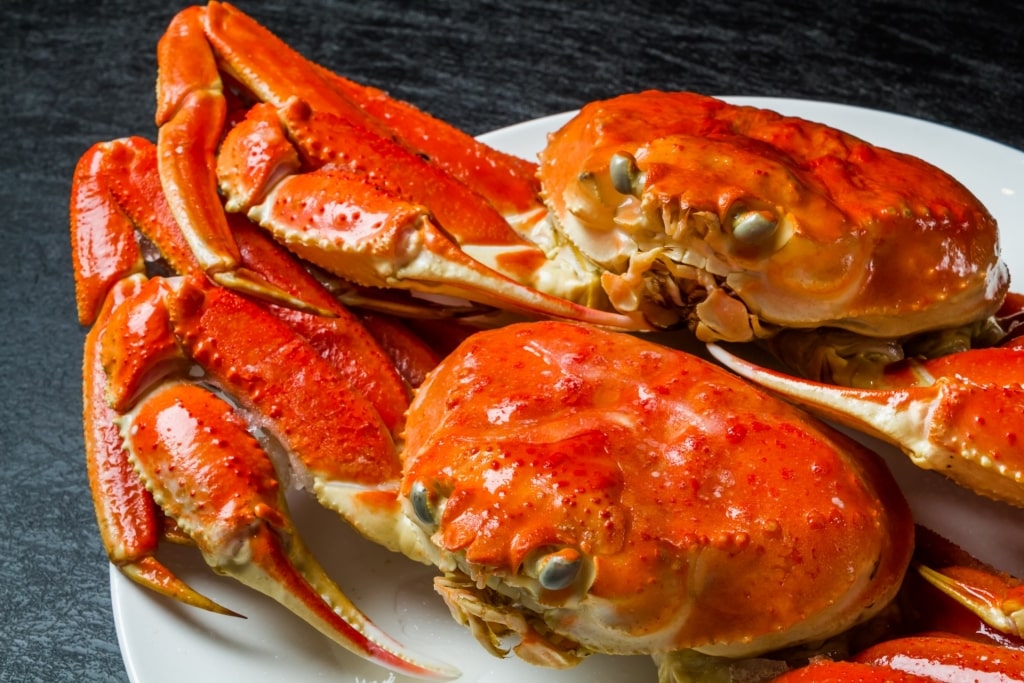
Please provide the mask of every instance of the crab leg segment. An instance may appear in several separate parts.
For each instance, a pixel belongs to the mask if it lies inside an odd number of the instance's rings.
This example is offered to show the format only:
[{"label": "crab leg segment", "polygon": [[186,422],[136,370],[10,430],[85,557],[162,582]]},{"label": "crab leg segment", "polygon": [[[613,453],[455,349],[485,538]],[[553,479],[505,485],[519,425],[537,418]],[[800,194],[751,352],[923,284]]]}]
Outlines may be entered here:
[{"label": "crab leg segment", "polygon": [[957,683],[968,681],[979,683],[1007,683],[1021,680],[1024,675],[1024,653],[1012,649],[950,637],[937,635],[905,638],[886,642],[870,648],[855,656],[853,660],[837,662],[822,660],[802,668],[793,670],[775,679],[774,683],[847,683],[854,681],[861,683]]},{"label": "crab leg segment", "polygon": [[1024,353],[1012,348],[993,348],[960,353],[909,366],[905,370],[885,375],[886,389],[860,389],[840,387],[795,378],[756,365],[735,356],[716,345],[708,345],[713,356],[735,372],[823,416],[860,431],[874,435],[901,448],[921,468],[939,471],[966,488],[1020,507],[1024,505],[1024,450],[1020,442],[1022,424],[1019,408],[1024,398],[1024,387],[1018,378],[1024,377]]},{"label": "crab leg segment", "polygon": [[200,263],[212,275],[233,270],[239,266],[240,257],[226,222],[209,169],[213,167],[216,149],[226,120],[226,106],[221,78],[203,32],[203,8],[191,7],[176,15],[158,44],[157,123],[159,127],[160,173],[170,206]]},{"label": "crab leg segment", "polygon": [[83,365],[83,418],[87,469],[101,537],[110,561],[125,575],[140,585],[193,606],[224,614],[235,614],[193,590],[179,579],[155,557],[162,530],[162,522],[150,493],[143,486],[128,459],[121,436],[115,422],[118,414],[108,403],[100,340],[112,311],[137,294],[142,279],[133,278],[119,282],[113,288],[95,325],[86,337]]},{"label": "crab leg segment", "polygon": [[255,304],[225,289],[201,287],[186,280],[168,303],[172,324],[186,352],[224,389],[265,418],[265,425],[293,453],[302,454],[302,463],[312,474],[370,486],[393,480],[400,474],[400,465],[388,430],[382,425],[378,413],[362,395],[354,391],[308,343]]},{"label": "crab leg segment", "polygon": [[939,571],[923,565],[918,570],[924,579],[973,613],[985,623],[1009,635],[1019,637],[1024,636],[1024,588],[1019,581],[1011,581],[999,574],[971,567],[958,566],[945,568]]},{"label": "crab leg segment", "polygon": [[135,197],[143,201],[150,197],[145,183],[134,182],[139,179],[136,149],[149,143],[140,138],[126,138],[92,146],[80,159],[74,172],[71,195],[70,222],[78,314],[80,323],[84,325],[91,324],[96,318],[107,294],[116,282],[132,274],[144,272],[143,258],[135,236],[136,223],[124,210],[123,197]]},{"label": "crab leg segment", "polygon": [[458,675],[452,668],[418,660],[373,625],[341,592],[305,548],[290,521],[272,463],[231,406],[204,389],[190,384],[167,384],[158,389],[124,420],[123,436],[130,447],[131,457],[159,505],[194,539],[210,567],[274,598],[340,645],[387,668],[420,678],[447,679]]},{"label": "crab leg segment", "polygon": [[926,680],[955,682],[960,681],[1011,681],[1024,680],[1024,651],[957,638],[938,636],[905,638],[885,642],[867,649],[854,657],[854,661],[890,670],[925,676]]},{"label": "crab leg segment", "polygon": [[[356,315],[341,304],[284,249],[259,228],[241,216],[231,215],[229,221],[242,256],[243,263],[267,282],[329,314],[319,315],[289,307],[267,304],[265,308],[299,334],[370,402],[393,435],[397,435],[401,430],[410,397],[408,388],[390,356]],[[425,345],[408,334],[402,341],[408,353],[414,355],[428,352]]]},{"label": "crab leg segment", "polygon": [[240,254],[225,216],[214,178],[215,155],[226,120],[227,106],[217,65],[203,31],[204,8],[191,7],[176,15],[158,45],[159,71],[157,85],[158,164],[159,174],[168,205],[201,268],[217,283],[262,298],[300,308],[307,308],[303,302],[264,282],[258,275],[243,267]]},{"label": "crab leg segment", "polygon": [[470,136],[406,103],[392,99],[385,92],[357,84],[311,63],[250,17],[227,3],[211,2],[206,8],[206,31],[224,69],[264,101],[280,109],[294,96],[307,102],[313,109],[344,120],[365,130],[371,139],[379,139],[405,149],[437,166],[480,193],[514,225],[529,223],[544,212],[538,193],[535,164],[495,150],[477,141]]},{"label": "crab leg segment", "polygon": [[[469,188],[392,141],[375,137],[347,121],[313,110],[303,102],[292,100],[281,109],[259,104],[224,139],[217,170],[228,210],[245,212],[294,252],[333,273],[366,286],[419,289],[519,310],[527,313],[635,329],[645,325],[638,317],[605,313],[564,299],[589,301],[598,284],[594,275],[566,260],[549,260],[543,251],[512,232],[502,217]],[[301,167],[320,170],[296,174]],[[545,291],[557,290],[562,296],[553,296]],[[262,150],[255,157],[250,150]]]},{"label": "crab leg segment", "polygon": [[[448,235],[426,208],[387,194],[360,177],[338,168],[328,168],[283,179],[268,196],[266,201],[249,214],[300,257],[363,285],[396,288],[409,288],[438,295],[458,297],[534,315],[581,321],[601,326],[631,329],[642,328],[646,325],[635,317],[588,308],[519,284],[467,255]],[[302,196],[315,196],[317,202],[301,202]]]}]

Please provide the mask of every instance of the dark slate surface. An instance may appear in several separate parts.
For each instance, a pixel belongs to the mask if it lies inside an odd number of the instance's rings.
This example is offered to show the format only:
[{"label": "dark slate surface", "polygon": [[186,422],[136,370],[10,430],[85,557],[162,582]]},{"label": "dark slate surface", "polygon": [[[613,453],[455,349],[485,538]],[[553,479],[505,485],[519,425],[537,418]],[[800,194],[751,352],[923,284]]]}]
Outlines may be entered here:
[{"label": "dark slate surface", "polygon": [[[834,8],[811,2],[586,2],[433,2],[301,0],[249,3],[242,6],[307,55],[350,76],[385,88],[474,133],[577,107],[586,101],[640,88],[691,89],[714,94],[740,94],[819,99],[897,112],[962,129],[1024,149],[1024,13],[1019,2],[931,0],[834,3]],[[97,536],[83,468],[80,428],[79,355],[83,334],[75,322],[67,230],[67,196],[75,159],[94,141],[132,134],[151,136],[156,42],[178,2],[6,0],[0,13],[0,108],[3,138],[0,168],[0,328],[5,336],[0,352],[4,387],[0,398],[0,681],[126,680],[111,617],[106,564]]]}]

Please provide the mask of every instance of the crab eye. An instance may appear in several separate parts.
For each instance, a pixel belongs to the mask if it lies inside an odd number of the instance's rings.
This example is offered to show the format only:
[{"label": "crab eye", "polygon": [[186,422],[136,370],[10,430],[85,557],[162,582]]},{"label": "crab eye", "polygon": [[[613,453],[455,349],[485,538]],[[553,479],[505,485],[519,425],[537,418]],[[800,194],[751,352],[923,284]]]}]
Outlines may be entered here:
[{"label": "crab eye", "polygon": [[536,564],[536,571],[537,579],[543,588],[554,591],[561,590],[573,584],[579,574],[582,564],[582,557],[576,549],[564,548],[540,557]]},{"label": "crab eye", "polygon": [[642,194],[643,187],[645,182],[644,174],[640,172],[635,159],[631,154],[624,152],[617,152],[610,157],[609,164],[609,175],[615,190],[622,194],[635,196],[639,198]]},{"label": "crab eye", "polygon": [[747,243],[754,243],[758,242],[774,233],[778,225],[774,216],[766,211],[746,211],[736,214],[733,220],[732,233],[737,240]]},{"label": "crab eye", "polygon": [[409,499],[414,513],[419,521],[426,525],[431,526],[437,523],[436,514],[436,510],[430,499],[430,494],[425,485],[421,481],[416,481],[412,485],[409,495]]}]

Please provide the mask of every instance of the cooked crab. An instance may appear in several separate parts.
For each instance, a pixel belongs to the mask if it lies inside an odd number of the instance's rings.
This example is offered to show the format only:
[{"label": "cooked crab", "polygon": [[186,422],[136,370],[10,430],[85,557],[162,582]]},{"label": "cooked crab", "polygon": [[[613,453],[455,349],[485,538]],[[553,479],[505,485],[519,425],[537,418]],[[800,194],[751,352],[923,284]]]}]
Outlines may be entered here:
[{"label": "cooked crab", "polygon": [[[167,573],[155,555],[158,538],[188,536],[214,567],[272,595],[348,648],[411,676],[455,676],[450,666],[417,658],[375,628],[314,565],[291,527],[265,452],[286,451],[295,477],[369,538],[443,570],[436,588],[489,650],[501,654],[511,633],[518,654],[531,662],[566,667],[589,653],[691,652],[734,660],[839,633],[880,611],[899,587],[912,545],[907,505],[875,457],[853,442],[700,360],[637,339],[568,323],[532,323],[473,335],[434,370],[439,356],[396,323],[353,315],[335,297],[342,278],[367,288],[415,289],[417,297],[386,300],[388,310],[411,311],[456,297],[525,315],[635,330],[688,324],[704,339],[779,337],[785,328],[836,327],[898,341],[943,327],[955,338],[980,335],[1005,293],[1007,278],[992,217],[950,177],[922,162],[881,150],[825,127],[692,94],[642,93],[591,106],[555,136],[537,165],[495,152],[417,110],[311,64],[235,8],[216,2],[178,14],[159,46],[158,146],[136,138],[95,145],[78,164],[71,202],[79,318],[88,325],[84,393],[88,459],[100,524],[112,561],[142,584],[209,609],[223,610]],[[915,263],[929,263],[927,284],[894,302],[878,294],[889,267],[902,268],[885,230],[913,235]],[[891,188],[894,169],[936,192],[910,197]],[[1017,614],[1009,602],[990,609],[999,618]],[[799,260],[827,247],[830,257]]]}]

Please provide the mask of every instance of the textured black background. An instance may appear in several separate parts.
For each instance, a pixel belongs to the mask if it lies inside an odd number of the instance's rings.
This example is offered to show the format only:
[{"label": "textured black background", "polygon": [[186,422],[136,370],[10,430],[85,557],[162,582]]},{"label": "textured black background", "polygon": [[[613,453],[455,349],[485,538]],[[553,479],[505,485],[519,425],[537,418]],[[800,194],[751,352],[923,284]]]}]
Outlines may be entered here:
[{"label": "textured black background", "polygon": [[[709,93],[808,98],[872,107],[957,127],[1024,149],[1024,13],[1019,2],[937,0],[833,3],[789,2],[489,2],[307,1],[242,3],[242,7],[310,57],[353,78],[378,85],[474,133],[577,107],[585,101],[643,88],[690,89]],[[0,9],[0,155],[0,310],[2,406],[0,410],[0,681],[125,680],[110,611],[106,562],[98,541],[82,463],[79,385],[81,331],[75,322],[67,230],[67,200],[73,164],[92,142],[131,134],[154,136],[152,121],[156,41],[179,4],[171,2],[6,0]]]}]

